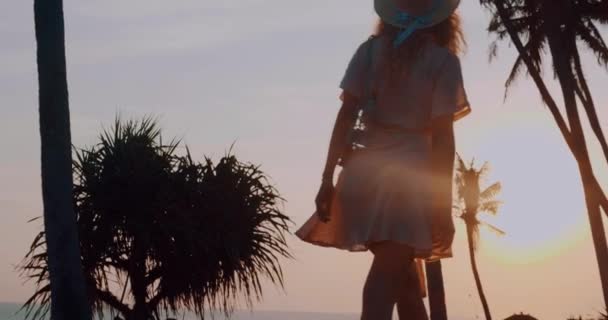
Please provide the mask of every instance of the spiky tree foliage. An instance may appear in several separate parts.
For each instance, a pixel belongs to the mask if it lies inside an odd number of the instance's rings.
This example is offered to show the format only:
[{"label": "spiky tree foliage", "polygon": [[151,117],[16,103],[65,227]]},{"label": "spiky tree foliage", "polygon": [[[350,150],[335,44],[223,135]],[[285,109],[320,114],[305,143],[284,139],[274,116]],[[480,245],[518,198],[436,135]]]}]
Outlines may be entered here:
[{"label": "spiky tree foliage", "polygon": [[[481,0],[481,4],[490,10],[493,15],[489,28],[490,32],[496,34],[498,40],[509,39],[515,46],[519,54],[507,82],[508,87],[525,65],[527,73],[531,76],[571,151],[577,161],[585,194],[585,198],[602,286],[605,304],[608,305],[608,250],[600,208],[608,215],[608,200],[594,174],[579,113],[578,104],[582,105],[594,134],[608,163],[608,146],[597,115],[594,102],[583,72],[583,68],[580,58],[579,45],[583,46],[595,55],[600,66],[606,67],[608,63],[608,49],[597,26],[608,23],[608,2],[600,0]],[[541,72],[546,55],[551,57],[551,68],[560,85],[564,106],[560,109],[544,82]],[[565,110],[565,116],[561,113],[561,109]],[[492,51],[496,52],[494,45]]]},{"label": "spiky tree foliage", "polygon": [[574,317],[572,316],[567,319],[568,320],[604,320],[608,319],[608,314],[604,312],[600,312],[598,316],[596,317],[590,316],[586,316],[584,319],[582,316]]},{"label": "spiky tree foliage", "polygon": [[[509,38],[509,32],[515,32],[523,42],[524,51],[518,54],[506,83],[506,87],[510,86],[517,76],[526,71],[525,56],[529,57],[535,69],[533,71],[542,71],[543,59],[549,51],[549,34],[545,31],[549,20],[548,13],[555,14],[560,11],[571,9],[567,14],[568,19],[562,21],[562,36],[568,37],[569,46],[563,49],[570,52],[565,52],[570,63],[573,72],[584,78],[584,74],[576,72],[576,66],[580,61],[578,54],[577,42],[581,43],[595,55],[599,64],[605,67],[608,66],[608,49],[596,25],[598,23],[608,23],[608,5],[605,1],[593,0],[583,0],[571,1],[565,6],[559,1],[551,2],[552,6],[551,11],[545,7],[546,3],[542,0],[504,0],[505,11],[512,29],[508,29],[500,15],[496,11],[489,24],[488,31],[496,36],[496,40],[491,45],[491,57],[496,56],[498,42],[503,41]],[[481,0],[482,4],[491,8],[499,1],[491,0]]]},{"label": "spiky tree foliage", "polygon": [[521,313],[519,314],[515,314],[505,319],[506,320],[537,320],[536,318],[530,315]]},{"label": "spiky tree foliage", "polygon": [[475,168],[473,161],[467,166],[462,159],[458,155],[456,170],[456,184],[457,198],[455,207],[460,213],[460,217],[465,222],[467,233],[467,238],[471,265],[477,288],[483,308],[486,320],[491,320],[491,315],[487,299],[484,293],[476,261],[475,253],[478,246],[479,238],[479,228],[482,224],[495,232],[504,235],[503,231],[478,219],[478,213],[488,213],[493,215],[497,214],[501,202],[494,198],[501,191],[501,184],[497,182],[491,185],[482,191],[480,187],[480,181],[487,172],[489,168],[487,162],[479,169]]},{"label": "spiky tree foliage", "polygon": [[[225,156],[215,164],[208,158],[202,163],[195,162],[188,152],[185,157],[175,154],[180,142],[163,143],[156,123],[150,117],[140,121],[117,121],[112,129],[103,133],[99,144],[91,148],[77,151],[75,165],[74,206],[77,214],[83,265],[91,304],[100,318],[104,307],[108,307],[128,320],[160,319],[161,314],[176,313],[186,310],[193,311],[202,318],[209,310],[221,310],[229,315],[241,296],[248,305],[262,296],[261,281],[265,278],[278,285],[284,285],[279,258],[289,256],[284,235],[288,230],[289,218],[280,211],[281,198],[259,167],[240,162],[232,155]],[[42,231],[35,239],[22,265],[23,274],[37,283],[37,290],[24,306],[29,319],[40,319],[46,313],[49,297],[46,246]],[[121,290],[112,290],[117,285]]]}]

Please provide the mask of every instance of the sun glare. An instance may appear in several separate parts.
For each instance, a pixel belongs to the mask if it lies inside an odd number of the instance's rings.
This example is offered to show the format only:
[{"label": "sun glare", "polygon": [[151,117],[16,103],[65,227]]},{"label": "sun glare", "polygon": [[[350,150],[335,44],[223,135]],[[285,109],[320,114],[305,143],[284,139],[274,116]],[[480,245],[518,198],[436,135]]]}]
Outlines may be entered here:
[{"label": "sun glare", "polygon": [[490,161],[491,170],[482,188],[496,181],[500,181],[504,189],[496,198],[504,202],[497,216],[479,215],[486,221],[507,232],[505,236],[498,236],[482,229],[482,242],[488,255],[506,263],[529,263],[557,255],[578,242],[588,230],[582,187],[575,161],[559,135],[553,129],[554,124],[541,120],[522,122],[520,117],[515,116],[511,118],[503,118],[495,128],[497,134],[486,141],[478,140],[477,150],[484,150],[479,159]]}]

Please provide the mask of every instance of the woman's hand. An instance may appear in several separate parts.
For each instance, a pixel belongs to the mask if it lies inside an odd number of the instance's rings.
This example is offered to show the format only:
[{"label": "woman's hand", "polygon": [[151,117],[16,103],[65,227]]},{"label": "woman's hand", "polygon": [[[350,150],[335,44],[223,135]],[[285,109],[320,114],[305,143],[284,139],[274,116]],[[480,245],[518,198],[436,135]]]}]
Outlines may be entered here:
[{"label": "woman's hand", "polygon": [[331,217],[331,204],[334,192],[334,187],[332,183],[328,181],[324,181],[321,185],[315,200],[316,206],[316,211],[319,218],[322,222],[326,223],[330,221]]},{"label": "woman's hand", "polygon": [[330,220],[331,203],[333,198],[334,188],[332,179],[335,168],[346,147],[349,146],[348,136],[356,120],[358,113],[358,99],[347,92],[344,92],[343,99],[343,103],[335,122],[326,162],[323,172],[323,182],[315,200],[317,213],[321,221],[326,222]]}]

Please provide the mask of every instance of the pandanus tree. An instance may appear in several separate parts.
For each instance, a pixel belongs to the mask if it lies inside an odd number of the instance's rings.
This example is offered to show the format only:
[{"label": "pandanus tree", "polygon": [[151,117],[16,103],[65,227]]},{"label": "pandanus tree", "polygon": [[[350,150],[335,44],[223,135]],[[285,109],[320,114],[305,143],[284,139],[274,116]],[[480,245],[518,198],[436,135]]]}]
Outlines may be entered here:
[{"label": "pandanus tree", "polygon": [[[103,310],[108,309],[128,320],[161,319],[161,315],[176,314],[184,310],[192,311],[202,318],[210,311],[221,310],[228,315],[241,298],[249,305],[262,296],[261,282],[265,278],[278,285],[284,284],[279,258],[289,256],[284,236],[288,229],[289,219],[280,210],[281,198],[258,167],[240,162],[233,155],[227,155],[214,164],[209,158],[198,164],[188,152],[185,156],[176,155],[180,142],[163,143],[157,125],[149,118],[142,121],[116,122],[113,128],[103,133],[99,144],[76,152],[73,203],[77,216],[82,261],[90,303],[98,316],[103,318]],[[48,309],[48,254],[43,231],[35,239],[21,266],[24,276],[35,280],[38,288],[24,306],[28,319],[42,319]]]},{"label": "pandanus tree", "polygon": [[506,320],[537,320],[536,318],[530,315],[521,313],[519,314],[515,314],[505,319]]},{"label": "pandanus tree", "polygon": [[480,182],[489,169],[487,162],[479,169],[475,168],[473,161],[467,166],[463,160],[458,155],[456,170],[456,183],[457,197],[455,208],[459,213],[460,218],[464,221],[466,228],[468,246],[471,266],[475,281],[482,305],[486,320],[491,320],[491,315],[488,303],[482,285],[476,259],[476,252],[479,240],[479,227],[484,225],[500,235],[504,235],[503,231],[489,224],[482,221],[478,218],[479,213],[488,213],[496,216],[501,202],[494,197],[501,191],[501,184],[498,182],[491,185],[482,191],[480,187]]},{"label": "pandanus tree", "polygon": [[41,175],[44,224],[48,255],[48,286],[51,311],[51,319],[56,320],[79,319],[90,319],[91,315],[87,302],[82,268],[80,264],[76,220],[71,204],[72,182],[71,137],[65,47],[65,38],[62,0],[34,0],[34,14],[39,92],[39,116],[41,145]]},{"label": "pandanus tree", "polygon": [[[563,137],[577,162],[584,190],[586,204],[597,261],[600,273],[605,305],[608,305],[608,248],[601,213],[602,209],[608,216],[608,200],[594,173],[587,146],[587,138],[581,122],[579,105],[583,107],[595,138],[599,144],[608,164],[608,146],[597,115],[594,102],[583,69],[579,48],[581,44],[596,56],[598,64],[604,67],[608,66],[608,49],[597,26],[608,23],[608,1],[602,0],[480,0],[481,4],[490,10],[493,15],[489,27],[489,32],[497,35],[497,41],[509,39],[518,51],[518,56],[506,83],[507,88],[524,69],[530,75],[537,87],[545,104],[551,113]],[[551,94],[542,76],[542,70],[547,56],[551,57],[553,73],[561,88],[563,104],[562,109]],[[496,45],[492,44],[492,55],[496,54]],[[565,116],[561,110],[565,110]]]}]

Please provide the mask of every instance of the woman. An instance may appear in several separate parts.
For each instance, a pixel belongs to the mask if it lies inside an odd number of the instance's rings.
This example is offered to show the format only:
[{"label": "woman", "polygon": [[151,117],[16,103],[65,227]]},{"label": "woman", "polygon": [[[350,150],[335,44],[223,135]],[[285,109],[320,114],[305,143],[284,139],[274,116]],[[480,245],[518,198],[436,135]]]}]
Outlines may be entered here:
[{"label": "woman", "polygon": [[[316,199],[317,212],[295,233],[303,240],[318,245],[354,251],[370,251],[375,255],[364,287],[362,320],[390,320],[396,303],[400,319],[427,319],[413,259],[438,259],[450,257],[454,230],[451,214],[452,176],[455,149],[454,145],[453,122],[470,111],[463,84],[458,53],[463,41],[458,17],[454,12],[460,0],[375,0],[375,9],[381,19],[376,34],[359,47],[351,61],[341,84],[343,104],[338,114],[331,141],[321,186]],[[351,150],[350,138],[355,122],[362,122],[365,129],[356,143],[365,146]],[[333,183],[334,171],[339,162],[343,167],[335,187]],[[363,110],[363,117],[358,120],[359,110]]]}]

